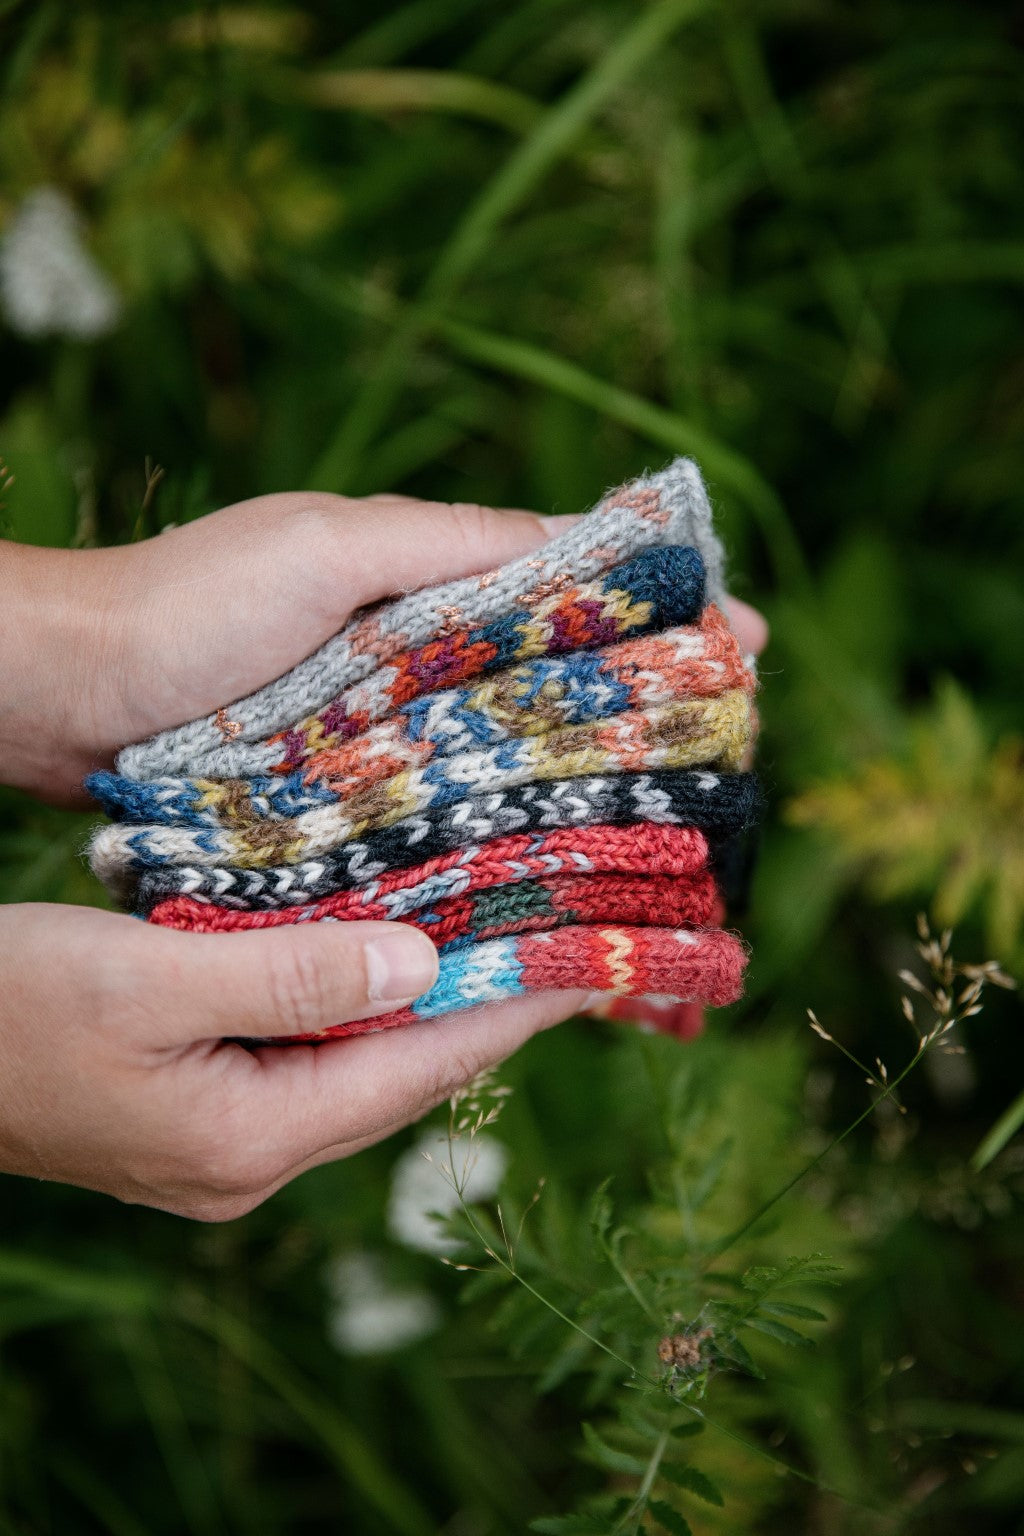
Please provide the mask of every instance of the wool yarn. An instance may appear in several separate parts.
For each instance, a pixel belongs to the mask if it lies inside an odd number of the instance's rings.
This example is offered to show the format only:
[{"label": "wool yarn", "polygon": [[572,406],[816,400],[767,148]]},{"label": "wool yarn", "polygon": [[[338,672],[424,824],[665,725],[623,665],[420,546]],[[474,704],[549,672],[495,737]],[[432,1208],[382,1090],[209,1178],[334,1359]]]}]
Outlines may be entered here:
[{"label": "wool yarn", "polygon": [[310,657],[267,686],[216,712],[121,750],[117,770],[128,778],[149,779],[203,771],[220,774],[217,755],[227,742],[256,743],[307,718],[388,661],[455,628],[480,626],[518,606],[528,608],[562,587],[587,581],[643,550],[664,545],[688,546],[698,550],[706,572],[707,595],[720,604],[724,595],[721,547],[713,530],[711,509],[698,468],[691,460],[679,458],[663,470],[608,493],[592,513],[537,552],[493,571],[413,593],[360,614]]},{"label": "wool yarn", "polygon": [[408,1007],[371,1018],[335,1025],[325,1031],[287,1037],[290,1044],[378,1032],[488,1003],[506,1001],[538,989],[586,990],[618,996],[657,994],[720,1007],[739,999],[747,952],[737,936],[720,928],[698,930],[616,925],[573,925],[550,932],[519,934],[446,949],[440,953],[440,974],[434,986]]},{"label": "wool yarn", "polygon": [[347,843],[318,860],[254,870],[230,866],[168,865],[142,871],[120,893],[144,913],[173,896],[187,895],[242,909],[267,910],[309,903],[337,891],[366,887],[386,875],[454,853],[456,861],[478,859],[484,845],[496,843],[513,833],[536,834],[563,827],[572,833],[573,845],[587,851],[586,830],[598,824],[634,830],[639,823],[699,829],[716,849],[716,862],[724,845],[753,826],[759,814],[760,794],[756,778],[748,773],[723,775],[703,770],[579,777],[543,784],[530,784],[468,797],[451,806],[435,807]]},{"label": "wool yarn", "polygon": [[[731,845],[756,816],[759,794],[754,776],[741,771],[754,731],[754,675],[721,611],[721,555],[696,467],[681,461],[611,495],[592,514],[533,556],[477,577],[408,595],[363,612],[309,659],[248,698],[119,753],[116,772],[94,774],[87,785],[114,820],[92,839],[91,864],[112,890],[155,923],[197,933],[227,933],[316,922],[380,919],[410,923],[430,935],[440,951],[439,981],[407,1009],[327,1031],[323,1038],[389,1028],[543,987],[582,988],[621,997],[642,992],[717,1006],[738,997],[747,953],[738,937],[722,929],[721,873],[738,864]],[[663,1014],[664,1027],[692,1034],[693,1009],[680,1005]]]},{"label": "wool yarn", "polygon": [[353,908],[341,898],[328,898],[319,910],[296,908],[267,912],[242,912],[180,898],[153,910],[151,922],[192,932],[230,932],[258,930],[312,920],[394,919],[422,929],[442,952],[454,944],[461,946],[495,937],[572,925],[619,923],[641,926],[699,927],[712,922],[720,909],[716,885],[709,870],[688,879],[647,873],[633,876],[592,874],[555,875],[509,883],[468,895],[445,898],[403,915],[381,902]]},{"label": "wool yarn", "polygon": [[427,693],[339,745],[337,734],[288,733],[288,754],[270,770],[281,776],[303,771],[305,783],[328,778],[341,798],[407,768],[517,737],[545,735],[561,726],[580,725],[637,710],[665,705],[684,697],[712,697],[737,687],[753,692],[754,679],[723,616],[710,604],[696,623],[606,647],[596,653],[579,650],[566,657],[547,657],[507,668],[475,686]]},{"label": "wool yarn", "polygon": [[222,745],[193,766],[192,776],[227,778],[258,776],[269,771],[287,772],[309,756],[360,736],[408,702],[470,679],[502,672],[519,660],[587,652],[632,635],[640,635],[695,619],[704,604],[705,569],[698,552],[689,548],[670,547],[646,551],[587,583],[565,584],[476,628],[449,629],[416,649],[399,654],[302,721],[260,743],[235,742],[237,721],[225,725]]},{"label": "wool yarn", "polygon": [[[349,820],[374,824],[397,803],[407,807],[403,814],[505,785],[562,778],[585,772],[636,771],[647,766],[686,767],[697,764],[735,769],[750,740],[752,716],[746,691],[732,689],[717,698],[673,701],[655,708],[635,710],[525,738],[512,738],[493,747],[438,758],[421,767],[401,768],[378,781],[332,777],[333,753],[319,754],[305,771],[282,776],[265,775],[246,780],[166,779],[140,783],[113,774],[98,776],[92,792],[124,823],[254,830],[269,821],[298,820],[328,808],[342,811]],[[669,762],[647,761],[661,750],[671,753]]]},{"label": "wool yarn", "polygon": [[[323,803],[324,796],[315,793],[302,804],[302,789],[322,780],[329,783],[333,797],[344,800],[377,782],[440,758],[526,736],[548,736],[545,751],[557,750],[558,738],[550,739],[552,730],[673,705],[681,698],[710,698],[736,688],[752,693],[756,680],[725,620],[715,605],[708,605],[697,623],[609,646],[597,652],[578,651],[566,657],[546,657],[509,668],[473,687],[441,690],[424,695],[336,747],[334,733],[319,738],[314,748],[295,749],[293,758],[271,766],[284,782],[269,787],[275,810],[287,815]],[[103,770],[89,777],[88,788],[113,818],[137,821],[191,819],[171,780],[160,780],[149,786]]]},{"label": "wool yarn", "polygon": [[[720,763],[727,771],[737,769],[751,736],[750,696],[734,689],[717,700],[687,701],[639,716],[624,716],[596,727],[565,728],[548,751],[549,738],[534,738],[401,774],[342,805],[326,803],[291,815],[287,794],[295,790],[288,780],[171,782],[169,786],[138,786],[140,797],[153,791],[164,799],[131,808],[134,814],[159,812],[159,823],[107,825],[94,834],[91,851],[93,871],[116,885],[127,867],[184,862],[209,866],[231,864],[253,869],[309,861],[372,828],[382,827],[435,805],[451,805],[470,792],[579,775]],[[300,804],[333,799],[328,784],[302,787]]]},{"label": "wool yarn", "polygon": [[355,919],[405,917],[429,904],[531,880],[612,875],[634,880],[654,875],[682,880],[709,874],[710,848],[699,829],[641,822],[628,828],[605,825],[506,836],[444,854],[408,868],[390,871],[357,890],[336,891],[312,903],[273,910],[236,910],[196,897],[176,897],[157,906],[151,920],[167,925],[186,927],[213,924],[228,928],[280,926],[327,917]]}]

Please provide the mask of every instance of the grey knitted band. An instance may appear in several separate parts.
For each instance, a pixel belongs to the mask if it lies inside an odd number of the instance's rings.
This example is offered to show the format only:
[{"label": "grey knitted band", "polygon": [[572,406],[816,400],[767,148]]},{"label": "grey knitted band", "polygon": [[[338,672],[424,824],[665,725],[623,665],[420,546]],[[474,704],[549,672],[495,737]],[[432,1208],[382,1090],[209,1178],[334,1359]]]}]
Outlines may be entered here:
[{"label": "grey knitted band", "polygon": [[711,507],[698,468],[690,459],[678,458],[665,469],[634,481],[626,492],[611,491],[590,515],[531,555],[511,562],[483,579],[474,576],[414,593],[364,611],[314,653],[275,681],[217,713],[164,732],[119,754],[116,765],[120,774],[142,780],[194,773],[198,764],[209,777],[219,777],[219,755],[228,744],[224,725],[225,713],[231,718],[231,739],[256,743],[328,704],[340,691],[371,676],[388,658],[434,637],[443,625],[446,610],[456,609],[467,623],[478,624],[509,610],[521,597],[565,576],[580,581],[600,573],[644,548],[666,544],[695,546],[706,564],[708,599],[720,603],[724,595],[722,549],[713,531]]}]

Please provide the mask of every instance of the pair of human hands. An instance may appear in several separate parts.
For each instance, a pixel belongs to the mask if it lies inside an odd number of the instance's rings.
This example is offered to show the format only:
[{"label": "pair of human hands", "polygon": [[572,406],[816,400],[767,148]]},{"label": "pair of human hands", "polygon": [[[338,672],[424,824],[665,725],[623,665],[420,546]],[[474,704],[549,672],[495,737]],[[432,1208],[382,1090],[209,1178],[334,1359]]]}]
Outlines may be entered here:
[{"label": "pair of human hands", "polygon": [[[401,1007],[434,984],[438,961],[431,941],[403,923],[312,924],[230,935],[178,933],[104,911],[41,903],[0,906],[0,1170],[78,1185],[199,1219],[226,1220],[244,1214],[305,1169],[348,1156],[409,1124],[539,1032],[586,1006],[583,992],[548,992],[359,1038],[309,1045],[242,1047],[229,1037],[296,1036]],[[82,777],[111,762],[118,747],[216,709],[279,676],[334,634],[356,608],[397,592],[486,571],[535,549],[568,523],[522,511],[422,502],[390,494],[360,500],[290,492],[244,502],[130,547],[70,552],[0,544],[0,654],[7,682],[0,708],[0,779],[55,805],[88,806]],[[767,638],[763,619],[747,605],[730,599],[730,619],[745,650],[757,653]]]}]

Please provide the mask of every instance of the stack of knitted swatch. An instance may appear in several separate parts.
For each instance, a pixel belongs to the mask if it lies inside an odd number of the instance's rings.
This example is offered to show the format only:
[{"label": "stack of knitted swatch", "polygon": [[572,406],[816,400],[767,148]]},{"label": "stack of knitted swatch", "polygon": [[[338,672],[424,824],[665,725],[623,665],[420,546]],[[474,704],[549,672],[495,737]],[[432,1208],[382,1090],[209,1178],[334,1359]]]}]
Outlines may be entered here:
[{"label": "stack of knitted swatch", "polygon": [[91,866],[119,899],[152,922],[197,932],[234,931],[314,921],[390,919],[413,923],[434,938],[440,952],[440,979],[405,1010],[329,1030],[330,1035],[376,1030],[541,988],[579,988],[623,995],[655,994],[717,1006],[740,994],[745,948],[725,927],[719,874],[730,848],[756,817],[759,795],[754,775],[740,771],[753,734],[753,673],[722,613],[722,558],[703,484],[693,462],[681,460],[620,490],[528,559],[367,609],[295,669],[242,701],[120,752],[116,771],[93,774],[86,785],[112,818],[91,840]]}]

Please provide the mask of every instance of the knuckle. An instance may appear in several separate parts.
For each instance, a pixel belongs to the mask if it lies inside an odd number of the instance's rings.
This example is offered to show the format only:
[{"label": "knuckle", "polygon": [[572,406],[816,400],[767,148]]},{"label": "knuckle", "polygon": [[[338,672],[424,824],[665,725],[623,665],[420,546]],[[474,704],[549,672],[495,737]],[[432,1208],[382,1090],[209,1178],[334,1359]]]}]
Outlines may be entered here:
[{"label": "knuckle", "polygon": [[305,493],[291,506],[285,527],[288,539],[297,542],[300,547],[309,547],[323,550],[331,547],[337,537],[339,529],[339,515],[352,511],[352,503],[345,498],[327,493]]},{"label": "knuckle", "polygon": [[452,527],[451,532],[453,539],[463,545],[466,553],[472,555],[481,549],[485,549],[491,541],[494,513],[491,509],[475,503],[452,503],[450,510]]},{"label": "knuckle", "polygon": [[285,947],[276,955],[267,977],[267,996],[270,1014],[281,1034],[296,1035],[318,1032],[330,1020],[332,1009],[337,1007],[337,978],[329,973],[321,958],[306,945]]},{"label": "knuckle", "polygon": [[188,1219],[207,1224],[218,1224],[236,1220],[248,1214],[264,1201],[265,1195],[261,1193],[241,1196],[208,1194],[203,1193],[188,1197],[176,1207],[176,1213]]},{"label": "knuckle", "polygon": [[430,1083],[430,1095],[432,1104],[441,1102],[474,1078],[481,1071],[483,1064],[478,1054],[469,1048],[457,1047],[450,1050],[435,1066]]},{"label": "knuckle", "polygon": [[251,1147],[244,1136],[232,1128],[230,1110],[213,1124],[193,1129],[187,1136],[183,1156],[185,1182],[195,1200],[218,1203],[253,1199],[277,1177],[279,1170],[276,1160],[265,1150]]}]

